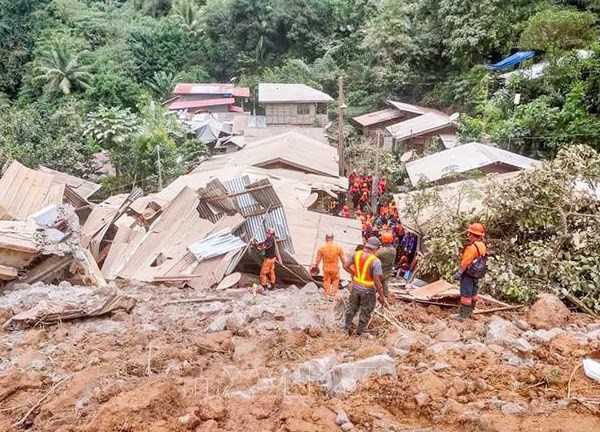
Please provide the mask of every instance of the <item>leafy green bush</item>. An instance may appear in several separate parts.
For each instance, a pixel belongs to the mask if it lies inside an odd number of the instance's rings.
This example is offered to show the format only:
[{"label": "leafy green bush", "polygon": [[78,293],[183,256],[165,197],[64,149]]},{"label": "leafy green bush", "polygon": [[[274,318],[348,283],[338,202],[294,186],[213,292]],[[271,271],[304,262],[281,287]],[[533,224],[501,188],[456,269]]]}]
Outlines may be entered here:
[{"label": "leafy green bush", "polygon": [[489,262],[489,270],[483,281],[483,287],[493,294],[514,301],[530,301],[540,292],[551,292],[563,297],[577,299],[596,312],[600,312],[600,221],[600,154],[588,146],[576,145],[561,149],[554,160],[542,163],[535,168],[524,171],[514,178],[503,183],[492,182],[484,188],[485,201],[478,211],[456,212],[457,203],[452,200],[442,200],[439,193],[426,189],[409,197],[407,209],[403,215],[406,221],[417,211],[433,214],[423,231],[424,246],[423,273],[431,277],[449,277],[456,268],[461,247],[466,240],[464,233],[468,223],[477,220],[485,224],[487,241],[492,254]]}]

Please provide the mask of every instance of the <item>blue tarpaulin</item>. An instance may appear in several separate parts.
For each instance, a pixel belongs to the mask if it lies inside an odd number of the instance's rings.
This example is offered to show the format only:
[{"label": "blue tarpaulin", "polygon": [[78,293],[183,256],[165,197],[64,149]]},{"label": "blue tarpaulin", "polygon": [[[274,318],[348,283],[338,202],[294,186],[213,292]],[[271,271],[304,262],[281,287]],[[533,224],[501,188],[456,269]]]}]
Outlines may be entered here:
[{"label": "blue tarpaulin", "polygon": [[516,65],[521,63],[534,57],[535,53],[534,51],[520,51],[514,54],[513,54],[497,63],[493,64],[487,64],[486,67],[493,71],[497,71],[505,69]]}]

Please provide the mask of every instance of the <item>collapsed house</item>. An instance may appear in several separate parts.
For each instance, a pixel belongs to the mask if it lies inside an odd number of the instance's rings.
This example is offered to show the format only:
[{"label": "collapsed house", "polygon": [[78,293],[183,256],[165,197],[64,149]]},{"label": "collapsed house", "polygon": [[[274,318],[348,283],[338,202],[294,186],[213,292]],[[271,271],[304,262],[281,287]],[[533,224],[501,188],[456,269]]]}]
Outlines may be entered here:
[{"label": "collapsed house", "polygon": [[235,271],[257,273],[261,260],[252,243],[264,241],[266,228],[272,226],[276,230],[277,257],[277,271],[280,279],[293,283],[302,283],[312,280],[308,269],[326,233],[333,233],[338,243],[349,252],[361,242],[360,222],[312,211],[320,196],[335,196],[347,190],[347,179],[337,177],[336,148],[294,132],[250,144],[240,151],[207,159],[190,173],[176,179],[162,191],[146,196],[136,193],[112,197],[95,207],[82,229],[82,245],[88,249],[100,266],[103,277],[109,280],[123,280],[158,283],[204,289],[213,286]]},{"label": "collapsed house", "polygon": [[87,282],[100,286],[105,284],[96,263],[85,249],[81,247],[79,240],[80,218],[84,218],[92,211],[93,205],[87,199],[98,190],[100,186],[73,176],[43,167],[37,170],[30,169],[13,160],[0,180],[0,282],[4,285],[20,282],[31,283],[53,279],[59,274],[70,273],[71,277],[77,276]]}]

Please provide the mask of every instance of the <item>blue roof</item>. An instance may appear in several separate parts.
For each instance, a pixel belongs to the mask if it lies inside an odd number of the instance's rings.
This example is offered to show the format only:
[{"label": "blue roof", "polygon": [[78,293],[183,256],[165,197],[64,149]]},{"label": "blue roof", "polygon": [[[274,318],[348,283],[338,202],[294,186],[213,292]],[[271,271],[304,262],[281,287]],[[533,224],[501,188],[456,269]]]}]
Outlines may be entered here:
[{"label": "blue roof", "polygon": [[505,69],[523,62],[530,59],[534,57],[535,53],[534,51],[520,51],[504,59],[497,63],[493,64],[487,64],[486,67],[493,71],[497,71]]}]

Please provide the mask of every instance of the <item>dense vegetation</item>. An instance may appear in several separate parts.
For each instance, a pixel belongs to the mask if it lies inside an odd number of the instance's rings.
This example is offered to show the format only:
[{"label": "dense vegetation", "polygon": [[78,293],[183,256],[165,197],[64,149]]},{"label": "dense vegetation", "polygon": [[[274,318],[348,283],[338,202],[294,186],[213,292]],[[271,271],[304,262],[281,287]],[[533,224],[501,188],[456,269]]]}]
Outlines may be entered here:
[{"label": "dense vegetation", "polygon": [[[504,183],[491,182],[479,189],[469,182],[456,184],[456,194],[449,199],[433,188],[416,192],[411,196],[404,216],[425,215],[419,228],[426,232],[422,272],[431,277],[450,277],[456,269],[457,257],[465,240],[465,226],[476,220],[485,223],[492,255],[488,261],[489,270],[483,285],[496,296],[519,302],[530,301],[540,292],[551,292],[600,314],[600,199],[600,154],[588,146],[575,145],[561,150],[555,158]],[[456,213],[457,201],[484,197],[482,208],[475,211]]]},{"label": "dense vegetation", "polygon": [[[261,80],[303,82],[336,95],[338,75],[346,78],[346,99],[350,116],[381,106],[386,97],[418,102],[463,113],[461,131],[464,139],[488,139],[506,147],[539,157],[554,155],[565,143],[587,143],[598,150],[599,127],[596,117],[600,104],[600,48],[596,45],[599,4],[596,0],[405,0],[0,0],[0,162],[14,156],[31,165],[42,164],[79,174],[89,173],[88,155],[102,149],[110,150],[118,172],[117,184],[126,187],[134,181],[153,188],[157,181],[156,153],[160,153],[164,178],[168,180],[206,149],[162,115],[159,102],[168,96],[176,81],[235,81],[253,86]],[[533,49],[550,64],[541,79],[511,79],[507,85],[499,85],[483,64],[498,60],[517,48]],[[385,164],[392,174],[402,173],[388,157]],[[592,56],[577,56],[575,49],[591,49]],[[512,104],[515,93],[522,94],[519,106]]]}]

